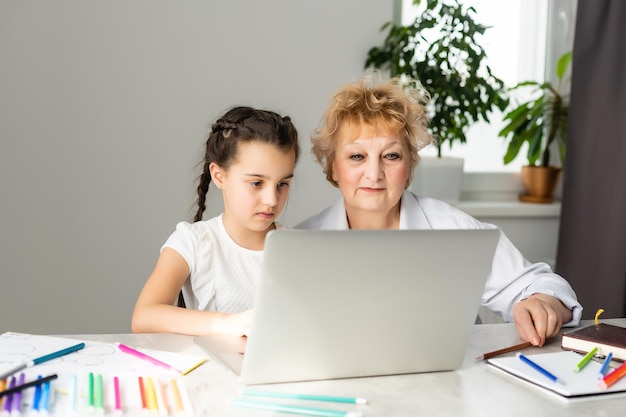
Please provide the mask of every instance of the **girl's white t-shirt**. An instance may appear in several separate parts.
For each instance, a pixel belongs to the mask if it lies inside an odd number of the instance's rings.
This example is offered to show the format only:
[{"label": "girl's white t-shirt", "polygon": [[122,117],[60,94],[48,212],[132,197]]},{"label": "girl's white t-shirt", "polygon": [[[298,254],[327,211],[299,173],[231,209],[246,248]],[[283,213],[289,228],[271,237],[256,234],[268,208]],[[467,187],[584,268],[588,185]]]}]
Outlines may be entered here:
[{"label": "girl's white t-shirt", "polygon": [[[207,220],[193,223],[183,222],[178,223],[175,230],[163,246],[177,251],[187,262],[190,274],[183,286],[182,290],[187,308],[230,313],[238,313],[252,308],[255,296],[257,283],[260,276],[263,251],[245,249],[234,242],[225,229],[221,215]],[[284,229],[283,225],[276,224],[276,229]]]}]

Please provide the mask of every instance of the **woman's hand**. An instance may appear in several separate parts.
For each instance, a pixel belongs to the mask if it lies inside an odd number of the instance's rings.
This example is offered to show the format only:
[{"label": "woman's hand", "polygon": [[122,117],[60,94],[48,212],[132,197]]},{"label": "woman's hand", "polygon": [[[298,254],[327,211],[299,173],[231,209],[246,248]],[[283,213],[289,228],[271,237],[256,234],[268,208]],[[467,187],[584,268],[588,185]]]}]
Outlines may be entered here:
[{"label": "woman's hand", "polygon": [[523,340],[529,341],[536,346],[543,346],[547,338],[557,335],[563,324],[571,320],[572,316],[572,311],[565,306],[560,300],[552,296],[538,293],[533,295],[526,299],[521,301],[514,305],[513,310],[513,319],[518,333]]}]

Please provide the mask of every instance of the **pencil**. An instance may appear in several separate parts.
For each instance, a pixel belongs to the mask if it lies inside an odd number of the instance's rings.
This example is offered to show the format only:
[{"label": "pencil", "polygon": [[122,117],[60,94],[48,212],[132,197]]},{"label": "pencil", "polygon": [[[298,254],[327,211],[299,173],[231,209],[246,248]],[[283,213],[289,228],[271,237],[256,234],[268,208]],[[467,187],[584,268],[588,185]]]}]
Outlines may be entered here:
[{"label": "pencil", "polygon": [[481,355],[476,357],[476,360],[484,360],[503,354],[519,350],[533,346],[531,342],[525,342],[518,344],[493,351],[485,353]]}]

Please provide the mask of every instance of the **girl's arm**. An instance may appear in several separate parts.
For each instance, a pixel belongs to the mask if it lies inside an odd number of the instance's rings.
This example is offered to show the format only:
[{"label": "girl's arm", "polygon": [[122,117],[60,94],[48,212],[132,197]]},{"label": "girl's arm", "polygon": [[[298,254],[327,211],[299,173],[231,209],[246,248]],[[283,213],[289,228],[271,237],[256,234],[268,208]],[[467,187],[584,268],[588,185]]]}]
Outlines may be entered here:
[{"label": "girl's arm", "polygon": [[164,248],[152,273],[145,284],[136,303],[132,318],[131,327],[134,333],[174,333],[196,335],[219,333],[240,336],[246,335],[249,329],[251,317],[251,310],[242,313],[232,314],[196,310],[178,307],[174,304],[182,287],[190,272],[187,263],[179,253],[170,248]]}]

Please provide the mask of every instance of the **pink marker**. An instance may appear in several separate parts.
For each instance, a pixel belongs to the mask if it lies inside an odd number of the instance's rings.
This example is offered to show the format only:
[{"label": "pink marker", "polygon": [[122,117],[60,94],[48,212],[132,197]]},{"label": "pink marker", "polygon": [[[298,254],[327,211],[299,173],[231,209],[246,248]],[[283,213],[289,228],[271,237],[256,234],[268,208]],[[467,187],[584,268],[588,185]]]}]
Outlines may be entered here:
[{"label": "pink marker", "polygon": [[163,367],[174,371],[180,374],[180,371],[172,366],[155,358],[141,352],[130,347],[120,343],[119,345],[119,349],[124,352],[139,358],[147,361],[155,365]]}]

